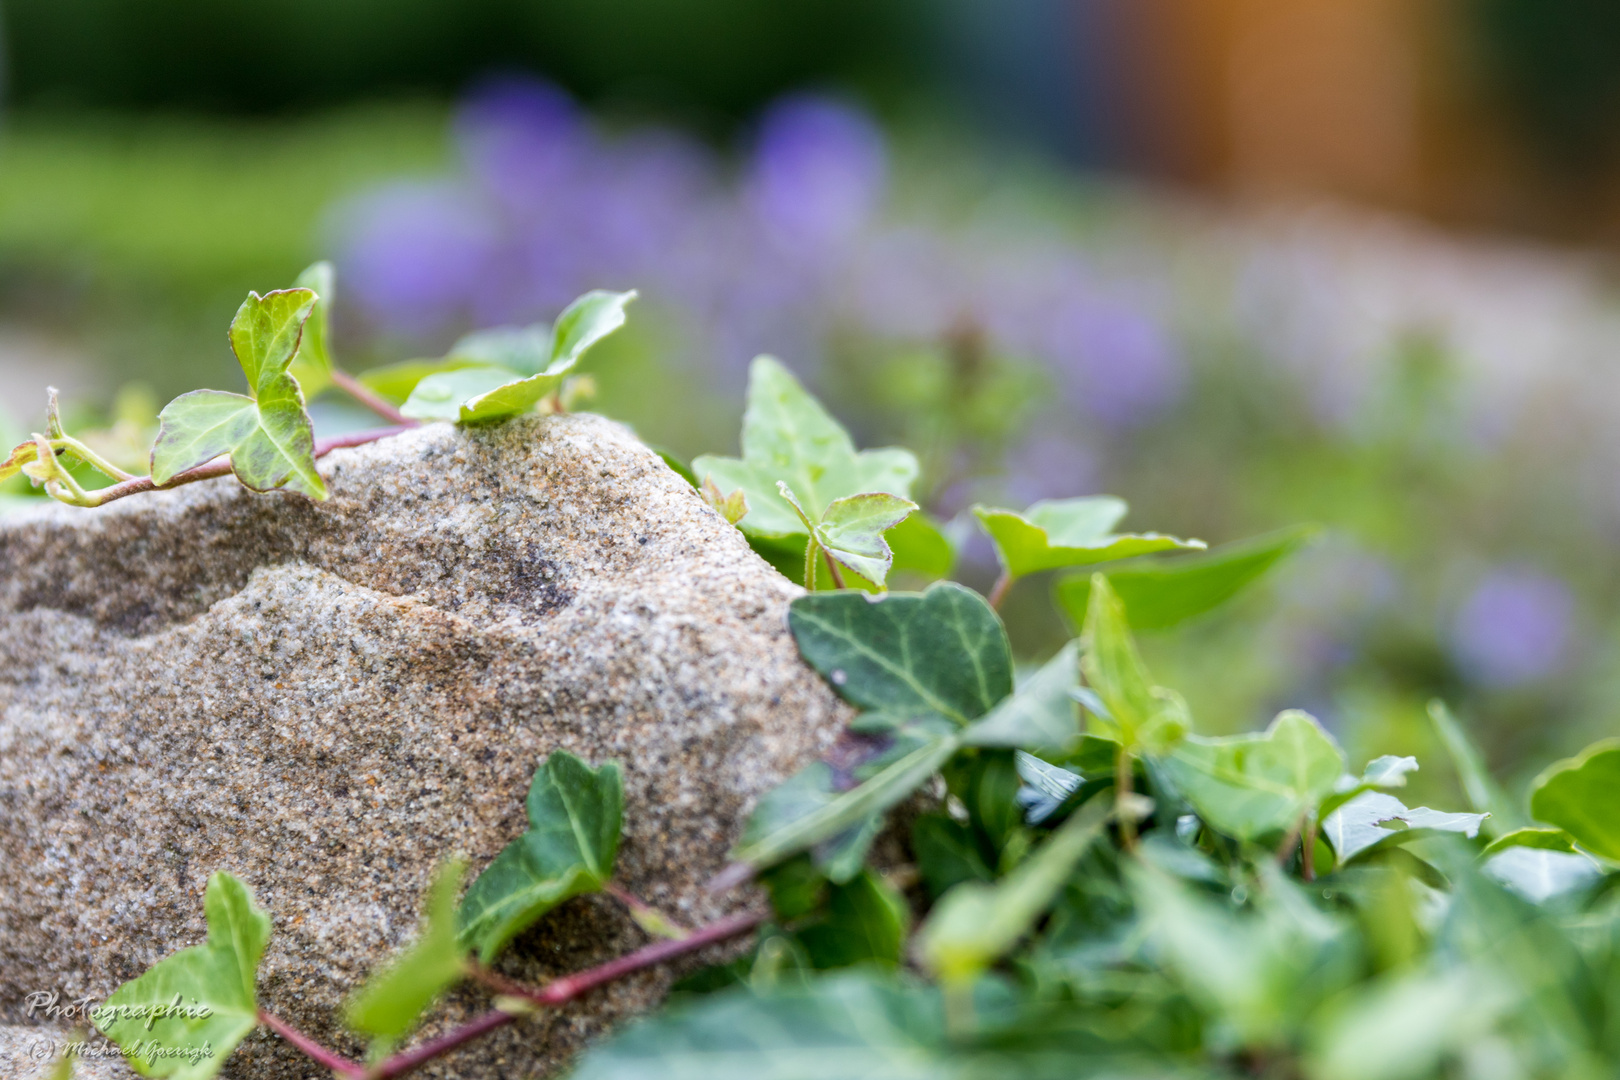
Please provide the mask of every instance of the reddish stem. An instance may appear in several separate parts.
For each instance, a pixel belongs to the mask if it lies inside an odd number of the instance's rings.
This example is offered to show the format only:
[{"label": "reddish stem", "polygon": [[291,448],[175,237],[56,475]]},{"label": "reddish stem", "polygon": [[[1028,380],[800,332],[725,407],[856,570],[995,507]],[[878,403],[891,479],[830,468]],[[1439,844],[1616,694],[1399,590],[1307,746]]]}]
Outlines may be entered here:
[{"label": "reddish stem", "polygon": [[325,1047],[275,1015],[262,1008],[257,1011],[258,1021],[271,1029],[318,1064],[340,1075],[360,1080],[368,1074],[363,1065],[348,1059]]},{"label": "reddish stem", "polygon": [[1313,882],[1316,877],[1314,863],[1314,849],[1316,844],[1317,830],[1317,822],[1312,818],[1305,828],[1302,844],[1302,878],[1307,882]]},{"label": "reddish stem", "polygon": [[1008,571],[1003,570],[993,586],[987,598],[989,605],[995,610],[999,610],[1000,606],[1013,583],[1014,579]]},{"label": "reddish stem", "polygon": [[424,1044],[414,1050],[397,1054],[385,1060],[365,1075],[366,1080],[383,1080],[404,1075],[432,1059],[517,1019],[517,1015],[497,1009],[486,1013],[472,1021]]},{"label": "reddish stem", "polygon": [[[232,471],[230,461],[222,457],[176,475],[160,487],[153,483],[150,476],[139,477],[112,485],[89,493],[96,497],[98,506],[129,496],[155,490],[166,490],[194,482],[230,475]],[[318,459],[337,449],[361,445],[400,433],[407,428],[397,426],[362,431],[327,437],[316,441],[313,456]]]},{"label": "reddish stem", "polygon": [[600,985],[750,931],[765,921],[765,915],[745,913],[716,921],[691,933],[688,937],[657,942],[591,969],[554,980],[539,990],[521,995],[538,1004],[557,1005],[569,1001]]},{"label": "reddish stem", "polygon": [[417,426],[421,422],[405,416],[393,404],[352,375],[334,366],[329,373],[333,384],[382,417],[397,425],[404,426]]},{"label": "reddish stem", "polygon": [[841,572],[830,554],[823,547],[822,551],[830,576],[835,588],[841,590],[846,588]]}]

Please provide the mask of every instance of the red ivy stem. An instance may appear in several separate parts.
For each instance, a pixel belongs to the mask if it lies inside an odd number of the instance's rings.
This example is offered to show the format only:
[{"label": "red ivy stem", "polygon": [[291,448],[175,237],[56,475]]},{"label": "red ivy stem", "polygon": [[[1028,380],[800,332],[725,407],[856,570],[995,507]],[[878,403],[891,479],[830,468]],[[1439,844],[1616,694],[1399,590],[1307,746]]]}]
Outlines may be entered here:
[{"label": "red ivy stem", "polygon": [[[361,445],[394,435],[406,430],[402,425],[327,437],[316,441],[313,456],[318,459],[337,449]],[[132,495],[160,489],[148,475],[125,481],[87,493],[96,500],[93,505],[98,506]],[[231,475],[230,459],[222,457],[177,475],[160,488],[166,490],[186,484]]]},{"label": "red ivy stem", "polygon": [[1014,580],[1009,571],[1003,570],[995,582],[986,600],[993,610],[998,610]]},{"label": "red ivy stem", "polygon": [[[746,913],[724,918],[692,932],[688,937],[656,942],[604,964],[554,980],[538,990],[513,983],[481,966],[471,966],[470,975],[506,995],[549,1007],[562,1005],[601,985],[748,932],[765,921],[765,915]],[[317,1063],[350,1080],[387,1080],[402,1076],[434,1058],[517,1019],[520,1014],[497,1008],[410,1051],[400,1053],[368,1068],[336,1054],[266,1011],[259,1010],[259,1019]]]},{"label": "red ivy stem", "polygon": [[832,581],[836,589],[842,589],[846,588],[841,572],[829,552],[823,548],[822,553]]},{"label": "red ivy stem", "polygon": [[394,424],[402,426],[418,426],[420,422],[405,416],[390,402],[348,372],[334,366],[329,372],[333,384],[382,417]]}]

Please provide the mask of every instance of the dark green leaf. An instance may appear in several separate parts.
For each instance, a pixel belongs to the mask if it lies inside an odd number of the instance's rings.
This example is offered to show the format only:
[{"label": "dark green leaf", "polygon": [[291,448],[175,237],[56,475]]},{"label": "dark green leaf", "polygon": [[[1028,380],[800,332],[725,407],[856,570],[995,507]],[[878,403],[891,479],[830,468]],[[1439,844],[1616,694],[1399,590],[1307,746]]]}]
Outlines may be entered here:
[{"label": "dark green leaf", "polygon": [[[1204,554],[1132,562],[1107,571],[1107,578],[1129,612],[1131,624],[1138,631],[1165,629],[1207,612],[1226,602],[1291,554],[1305,546],[1320,533],[1315,527],[1299,527],[1216,548]],[[1056,602],[1076,625],[1082,625],[1090,602],[1091,575],[1077,574],[1060,579],[1053,589]]]},{"label": "dark green leaf", "polygon": [[440,867],[431,885],[419,934],[414,943],[362,986],[346,1007],[346,1021],[352,1029],[372,1037],[372,1058],[380,1057],[416,1026],[421,1016],[442,992],[467,976],[467,950],[458,943],[456,927],[456,899],[467,865],[461,860],[450,860]]},{"label": "dark green leaf", "polygon": [[1202,549],[1205,543],[1158,534],[1114,534],[1111,530],[1126,513],[1124,501],[1108,496],[1037,502],[1023,513],[976,505],[973,510],[994,543],[1003,567],[1013,579],[1055,568],[1095,564],[1169,550]]},{"label": "dark green leaf", "polygon": [[908,499],[919,467],[911,452],[894,448],[857,452],[848,434],[776,359],[761,356],[751,366],[741,441],[742,458],[704,456],[693,460],[694,475],[713,478],[722,491],[743,490],[751,511],[739,524],[746,534],[771,537],[808,536],[808,527],[780,493],[776,484],[785,482],[799,498],[806,518],[818,522],[836,498],[878,492]]},{"label": "dark green leaf", "polygon": [[979,720],[974,721],[963,733],[965,745],[1043,750],[1059,753],[1067,751],[1079,737],[1079,722],[1073,692],[1080,684],[1079,643],[1071,640],[1050,660]]},{"label": "dark green leaf", "polygon": [[877,598],[854,592],[815,594],[796,599],[790,607],[789,623],[803,657],[831,682],[840,695],[860,707],[915,715],[940,715],[961,726],[987,712],[1013,690],[1010,647],[999,619],[979,595],[954,583],[941,582],[921,594],[888,593]]},{"label": "dark green leaf", "polygon": [[998,958],[1007,953],[1049,907],[1082,856],[1102,834],[1108,810],[1095,801],[1065,822],[1023,863],[994,885],[968,881],[945,893],[919,932],[919,952],[929,967],[947,982],[971,982]]},{"label": "dark green leaf", "polygon": [[951,888],[964,881],[991,881],[993,877],[980,852],[972,830],[944,814],[927,814],[919,817],[913,825],[911,844],[918,868],[932,896],[938,898]]},{"label": "dark green leaf", "polygon": [[818,922],[795,931],[813,966],[819,969],[840,968],[862,963],[874,963],[893,968],[899,965],[910,921],[910,911],[903,897],[869,868],[853,876],[847,884],[833,886],[828,896],[825,918]]},{"label": "dark green leaf", "polygon": [[[272,930],[269,915],[257,906],[246,886],[229,873],[219,872],[209,877],[204,904],[209,931],[207,943],[171,955],[138,978],[121,986],[91,1015],[98,1029],[123,1049],[130,1064],[143,1076],[191,1080],[204,1080],[217,1074],[234,1048],[259,1025],[255,989],[257,968]],[[196,1053],[195,1061],[181,1055],[187,1051]]]},{"label": "dark green leaf", "polygon": [[623,802],[622,777],[618,764],[608,763],[594,770],[572,755],[561,751],[552,754],[536,773],[527,800],[530,829],[500,853],[468,891],[458,912],[459,942],[478,951],[481,961],[488,963],[517,935],[561,902],[573,896],[599,890],[611,877],[621,831]]},{"label": "dark green leaf", "polygon": [[1620,740],[1612,739],[1593,744],[1576,757],[1556,763],[1541,774],[1531,785],[1530,810],[1536,820],[1560,827],[1570,834],[1581,847],[1612,861],[1620,861]]}]

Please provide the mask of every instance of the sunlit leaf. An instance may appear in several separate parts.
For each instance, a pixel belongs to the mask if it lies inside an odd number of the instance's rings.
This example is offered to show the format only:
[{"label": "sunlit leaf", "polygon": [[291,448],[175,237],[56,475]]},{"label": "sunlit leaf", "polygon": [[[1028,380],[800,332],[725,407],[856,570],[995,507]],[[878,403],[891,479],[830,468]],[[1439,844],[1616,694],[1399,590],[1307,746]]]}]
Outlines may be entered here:
[{"label": "sunlit leaf", "polygon": [[203,902],[209,930],[207,943],[183,950],[160,962],[138,978],[121,986],[91,1015],[99,1030],[125,1051],[127,1060],[142,1076],[202,1080],[216,1075],[236,1046],[259,1025],[255,988],[257,968],[271,933],[270,916],[256,905],[247,887],[234,876],[220,871],[210,877]]},{"label": "sunlit leaf", "polygon": [[1081,666],[1089,687],[1099,698],[1106,715],[1093,710],[1090,725],[1095,733],[1121,743],[1128,752],[1165,752],[1183,737],[1190,726],[1185,703],[1171,691],[1153,686],[1130,633],[1125,609],[1101,573],[1094,576],[1090,604],[1081,639]]},{"label": "sunlit leaf", "polygon": [[572,755],[561,751],[551,754],[534,776],[526,804],[531,828],[504,849],[470,887],[458,911],[459,941],[463,947],[476,949],[482,962],[492,961],[514,937],[569,897],[599,890],[611,877],[620,837],[623,806],[622,774],[617,764],[607,763],[594,770]]},{"label": "sunlit leaf", "polygon": [[1613,861],[1620,861],[1620,740],[1612,739],[1593,744],[1576,757],[1556,763],[1541,774],[1531,785],[1530,810],[1534,819],[1565,829],[1582,848]]},{"label": "sunlit leaf", "polygon": [[330,384],[333,364],[330,353],[330,311],[335,298],[335,271],[331,263],[323,260],[313,264],[300,273],[294,284],[295,288],[307,289],[315,293],[318,299],[304,327],[302,342],[288,371],[297,381],[307,399],[313,399]]},{"label": "sunlit leaf", "polygon": [[[1216,548],[1206,553],[1126,563],[1106,571],[1108,580],[1128,610],[1132,627],[1139,631],[1164,629],[1208,612],[1226,602],[1320,534],[1315,527],[1299,527]],[[1054,587],[1055,600],[1076,626],[1083,624],[1090,601],[1091,575],[1077,574],[1060,579]]]},{"label": "sunlit leaf", "polygon": [[1102,835],[1109,811],[1095,800],[1059,827],[1033,854],[1002,880],[992,885],[974,881],[964,882],[942,896],[919,933],[919,952],[928,966],[947,982],[969,982],[1016,944],[1049,906],[1086,850]]},{"label": "sunlit leaf", "polygon": [[892,560],[892,551],[882,535],[917,509],[916,504],[907,499],[881,492],[845,496],[832,501],[818,521],[811,519],[790,487],[779,481],[778,492],[799,517],[817,547],[846,568],[879,585],[885,583]]},{"label": "sunlit leaf", "polygon": [[561,314],[553,327],[501,328],[461,340],[446,359],[445,368],[426,375],[416,384],[400,410],[407,417],[472,423],[492,421],[524,413],[557,390],[587,350],[625,324],[625,308],[637,293],[614,293],[595,290],[578,298]]},{"label": "sunlit leaf", "polygon": [[1498,984],[1492,972],[1468,966],[1448,970],[1424,970],[1390,978],[1371,986],[1331,1014],[1316,1036],[1309,1075],[1318,1080],[1413,1080],[1429,1076],[1446,1055],[1464,1049],[1490,1029],[1515,997]]},{"label": "sunlit leaf", "polygon": [[387,1050],[414,1028],[423,1014],[442,992],[467,975],[467,950],[458,942],[456,927],[456,897],[467,866],[462,860],[450,860],[440,867],[430,888],[420,931],[413,943],[363,986],[348,1003],[345,1017],[350,1028],[372,1037],[374,1058]]},{"label": "sunlit leaf", "polygon": [[857,452],[849,435],[777,360],[761,356],[751,366],[741,440],[742,458],[703,456],[692,461],[694,475],[712,478],[723,491],[743,490],[751,512],[738,524],[747,534],[771,537],[809,536],[805,521],[778,491],[777,483],[786,483],[800,500],[805,518],[818,522],[837,498],[879,492],[907,499],[918,471],[917,459],[909,451],[892,448]]},{"label": "sunlit leaf", "polygon": [[230,342],[249,384],[251,396],[208,390],[194,391],[174,399],[160,413],[160,431],[151,456],[152,479],[158,486],[221,455],[229,455],[233,472],[244,485],[259,492],[285,488],[315,499],[327,498],[325,485],[315,467],[313,431],[299,384],[286,372],[300,346],[301,331],[315,304],[315,294],[307,289],[289,289],[260,296],[250,292],[231,325]]},{"label": "sunlit leaf", "polygon": [[1428,833],[1445,832],[1459,833],[1470,838],[1475,837],[1486,814],[1435,811],[1426,807],[1408,808],[1395,797],[1376,791],[1365,791],[1322,818],[1322,835],[1333,848],[1340,862],[1346,862],[1369,851],[1406,843]]},{"label": "sunlit leaf", "polygon": [[1532,903],[1541,903],[1558,896],[1590,886],[1602,876],[1602,869],[1587,855],[1571,850],[1559,850],[1544,846],[1518,844],[1498,849],[1486,855],[1482,868],[1484,873]]},{"label": "sunlit leaf", "polygon": [[994,542],[1001,564],[1011,577],[1018,578],[1044,570],[1094,564],[1171,550],[1202,549],[1205,543],[1158,534],[1116,534],[1111,531],[1126,512],[1126,503],[1109,495],[1037,502],[1022,513],[978,505],[972,510]]},{"label": "sunlit leaf", "polygon": [[1307,713],[1292,710],[1281,713],[1263,733],[1221,737],[1189,736],[1163,764],[1167,773],[1199,816],[1213,828],[1236,839],[1255,840],[1287,831],[1332,792],[1344,768],[1343,751]]}]

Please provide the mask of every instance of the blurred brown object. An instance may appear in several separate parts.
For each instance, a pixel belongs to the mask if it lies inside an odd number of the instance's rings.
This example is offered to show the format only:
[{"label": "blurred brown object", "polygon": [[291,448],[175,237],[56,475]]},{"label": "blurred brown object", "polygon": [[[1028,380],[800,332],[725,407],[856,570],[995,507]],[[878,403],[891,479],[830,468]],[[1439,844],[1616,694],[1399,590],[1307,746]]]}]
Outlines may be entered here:
[{"label": "blurred brown object", "polygon": [[1611,161],[1584,171],[1560,170],[1538,153],[1492,78],[1465,0],[1130,0],[1127,32],[1132,62],[1124,95],[1132,103],[1135,165],[1247,199],[1335,197],[1421,214],[1448,224],[1499,227],[1583,242],[1620,242],[1620,172]]}]

